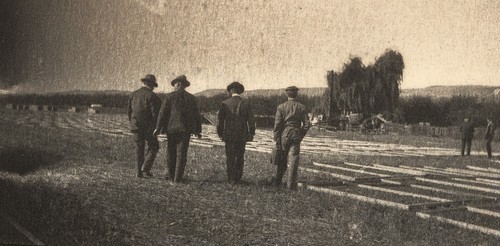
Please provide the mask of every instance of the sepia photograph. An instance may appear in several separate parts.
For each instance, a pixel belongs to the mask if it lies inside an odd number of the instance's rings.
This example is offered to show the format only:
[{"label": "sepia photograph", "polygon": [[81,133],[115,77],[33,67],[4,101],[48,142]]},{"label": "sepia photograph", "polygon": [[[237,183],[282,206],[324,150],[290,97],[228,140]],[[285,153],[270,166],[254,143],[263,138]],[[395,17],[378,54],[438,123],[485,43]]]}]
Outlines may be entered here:
[{"label": "sepia photograph", "polygon": [[0,0],[0,245],[329,245],[500,245],[500,0],[189,0]]}]

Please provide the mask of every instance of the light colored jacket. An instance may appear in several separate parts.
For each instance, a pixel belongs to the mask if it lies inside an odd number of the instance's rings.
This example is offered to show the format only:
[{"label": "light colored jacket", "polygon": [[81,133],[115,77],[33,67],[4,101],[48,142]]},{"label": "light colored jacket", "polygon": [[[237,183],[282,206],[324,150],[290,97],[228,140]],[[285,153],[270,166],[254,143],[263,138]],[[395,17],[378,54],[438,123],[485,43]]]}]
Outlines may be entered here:
[{"label": "light colored jacket", "polygon": [[[290,139],[298,137],[297,141],[301,141],[311,126],[306,106],[300,103],[293,99],[289,99],[287,102],[283,103],[278,106],[275,118],[274,131],[274,140],[278,142],[284,142],[286,136]],[[299,134],[296,136],[291,136],[291,135]]]}]

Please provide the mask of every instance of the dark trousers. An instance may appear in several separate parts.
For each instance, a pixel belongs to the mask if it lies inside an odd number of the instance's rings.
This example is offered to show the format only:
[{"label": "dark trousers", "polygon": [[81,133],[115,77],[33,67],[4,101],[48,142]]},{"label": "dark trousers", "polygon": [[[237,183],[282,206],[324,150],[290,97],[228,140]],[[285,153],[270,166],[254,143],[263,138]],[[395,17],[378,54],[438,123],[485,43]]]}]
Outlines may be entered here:
[{"label": "dark trousers", "polygon": [[472,138],[464,138],[466,139],[462,139],[461,152],[461,156],[464,156],[465,149],[468,152],[466,152],[469,157],[471,150]]},{"label": "dark trousers", "polygon": [[[138,175],[141,174],[141,171],[150,171],[152,167],[159,149],[159,143],[157,138],[153,135],[152,131],[143,130],[133,131],[133,137],[137,147],[136,150],[137,157],[137,161],[136,170]],[[145,154],[145,146],[147,142],[148,147]]]},{"label": "dark trousers", "polygon": [[486,147],[488,158],[492,158],[492,150],[491,145],[492,139],[486,139]]},{"label": "dark trousers", "polygon": [[225,145],[226,157],[227,157],[226,161],[228,181],[231,182],[237,182],[242,178],[244,165],[244,158],[245,148],[246,142],[242,141],[232,141],[230,142],[226,142]]},{"label": "dark trousers", "polygon": [[187,160],[187,153],[189,145],[190,137],[190,133],[167,133],[167,158],[168,178],[176,182],[181,182],[183,178],[185,168]]}]

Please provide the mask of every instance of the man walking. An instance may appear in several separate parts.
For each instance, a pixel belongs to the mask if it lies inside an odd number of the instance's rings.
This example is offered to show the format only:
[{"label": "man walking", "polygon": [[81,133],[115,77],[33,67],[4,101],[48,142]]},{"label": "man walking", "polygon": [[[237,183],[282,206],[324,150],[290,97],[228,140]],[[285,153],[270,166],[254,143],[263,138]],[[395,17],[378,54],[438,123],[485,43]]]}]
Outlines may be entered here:
[{"label": "man walking", "polygon": [[238,82],[233,82],[227,86],[227,91],[231,94],[230,98],[222,102],[218,114],[218,119],[217,132],[220,138],[225,142],[226,159],[228,182],[235,184],[241,180],[243,173],[245,146],[247,141],[252,141],[255,134],[255,122],[252,110],[250,105],[247,101],[242,99],[240,95],[244,92],[244,86]]},{"label": "man walking", "polygon": [[494,137],[494,131],[495,129],[492,118],[488,116],[487,121],[487,125],[485,134],[486,146],[487,154],[489,159],[493,158],[492,157],[492,154],[491,143]]},{"label": "man walking", "polygon": [[154,133],[155,137],[161,133],[167,133],[167,164],[168,174],[167,178],[175,182],[182,182],[183,176],[187,159],[187,153],[191,134],[195,134],[199,138],[201,138],[201,124],[199,111],[196,98],[191,94],[184,90],[191,85],[184,74],[172,80],[171,84],[174,88],[174,92],[167,94],[163,100],[156,126]]},{"label": "man walking", "polygon": [[300,144],[303,138],[311,126],[306,108],[306,106],[296,101],[299,89],[293,85],[285,89],[288,101],[279,105],[276,113],[274,129],[274,139],[276,142],[277,149],[283,149],[285,158],[279,158],[282,160],[277,165],[277,171],[275,179],[275,185],[277,186],[281,185],[282,178],[287,168],[287,163],[289,168],[288,174],[287,185],[288,189],[297,189],[297,177],[299,161],[300,148]]},{"label": "man walking", "polygon": [[463,158],[465,150],[465,148],[467,152],[467,156],[470,156],[472,140],[473,139],[474,129],[473,123],[470,119],[469,117],[465,117],[462,125],[460,129],[461,133],[461,138],[462,142],[461,149],[461,155]]},{"label": "man walking", "polygon": [[[140,80],[144,83],[144,86],[132,93],[129,99],[127,111],[128,117],[135,142],[137,146],[136,152],[137,154],[137,177],[142,178],[145,173],[148,177],[152,177],[151,169],[153,165],[155,158],[159,148],[159,144],[157,138],[153,135],[161,102],[158,96],[153,91],[157,85],[155,75],[149,74]],[[148,147],[145,155],[145,143],[147,143]]]}]

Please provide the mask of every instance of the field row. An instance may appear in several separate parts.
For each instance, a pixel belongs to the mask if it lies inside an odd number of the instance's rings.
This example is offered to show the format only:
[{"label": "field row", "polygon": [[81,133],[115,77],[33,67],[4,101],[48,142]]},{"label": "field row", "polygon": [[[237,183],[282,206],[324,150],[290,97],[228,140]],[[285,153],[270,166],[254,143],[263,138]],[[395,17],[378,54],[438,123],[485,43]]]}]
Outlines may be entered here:
[{"label": "field row", "polygon": [[[303,141],[301,148],[303,153],[308,153],[343,156],[372,156],[405,157],[442,156],[451,156],[459,154],[457,149],[418,147],[407,145],[336,139],[331,137],[311,136],[306,136]],[[128,122],[125,115],[119,114],[79,114],[68,112],[30,111],[5,110],[2,112],[3,120],[25,125],[39,125],[45,127],[58,128],[77,129],[100,132],[107,134],[120,135],[131,135]],[[261,152],[270,153],[274,143],[272,137],[272,131],[257,129],[254,141],[247,144],[247,149]],[[203,139],[193,139],[192,144],[208,147],[215,146],[222,146],[223,144],[217,136],[215,127],[211,125],[203,125]],[[165,136],[160,136],[160,140],[164,140]]]},{"label": "field row", "polygon": [[468,166],[464,169],[454,168],[437,168],[428,166],[414,167],[404,165],[394,166],[378,164],[366,165],[346,162],[336,163],[323,163],[313,162],[312,166],[299,167],[301,171],[307,175],[314,175],[313,180],[324,180],[330,178],[342,182],[325,182],[321,183],[309,182],[300,183],[302,187],[331,195],[345,197],[356,200],[388,207],[415,212],[417,216],[426,219],[430,218],[465,229],[477,231],[500,238],[500,169],[491,167],[487,168],[472,166]]}]

